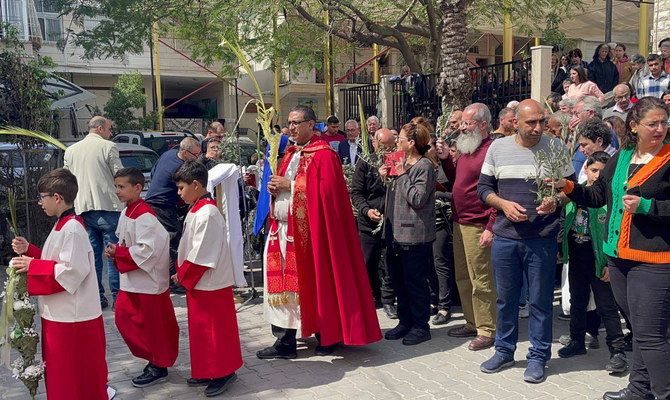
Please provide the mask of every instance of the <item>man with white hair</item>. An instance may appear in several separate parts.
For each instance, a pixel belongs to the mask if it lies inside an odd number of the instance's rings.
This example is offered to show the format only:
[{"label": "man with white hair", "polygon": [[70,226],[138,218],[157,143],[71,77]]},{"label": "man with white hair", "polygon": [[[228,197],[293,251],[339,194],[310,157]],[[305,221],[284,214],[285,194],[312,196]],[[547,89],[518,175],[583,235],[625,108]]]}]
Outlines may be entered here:
[{"label": "man with white hair", "polygon": [[369,137],[371,138],[375,137],[375,134],[377,131],[381,126],[380,121],[378,117],[374,115],[370,116],[366,121],[367,132],[369,133]]},{"label": "man with white hair", "polygon": [[490,123],[491,115],[487,105],[480,103],[474,103],[463,110],[461,125],[461,131],[456,140],[456,146],[461,155],[455,167],[444,140],[437,142],[437,151],[447,178],[453,183],[452,199],[453,239],[455,270],[455,278],[459,293],[466,323],[449,330],[447,334],[453,337],[474,337],[468,348],[474,351],[489,348],[494,344],[496,327],[496,302],[497,294],[495,289],[491,259],[492,228],[495,220],[496,211],[477,197],[477,187],[481,170],[487,151],[493,140],[489,137],[487,128]]},{"label": "man with white hair", "polygon": [[358,155],[363,151],[357,143],[357,140],[360,134],[360,128],[358,122],[354,120],[348,120],[345,124],[345,131],[347,140],[340,142],[337,151],[343,164],[344,163],[355,165],[358,160]]}]

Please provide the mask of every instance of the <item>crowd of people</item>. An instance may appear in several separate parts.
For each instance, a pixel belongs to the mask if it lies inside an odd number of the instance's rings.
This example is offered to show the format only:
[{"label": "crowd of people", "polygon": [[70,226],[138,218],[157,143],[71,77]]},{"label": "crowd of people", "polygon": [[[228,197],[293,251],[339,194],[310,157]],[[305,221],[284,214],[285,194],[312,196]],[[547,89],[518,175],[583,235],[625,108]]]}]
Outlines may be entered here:
[{"label": "crowd of people", "polygon": [[[530,344],[523,380],[532,384],[545,381],[552,352],[555,288],[564,285],[569,334],[560,338],[559,358],[571,358],[598,346],[601,321],[610,357],[604,369],[613,374],[631,370],[627,388],[603,394],[604,400],[670,399],[670,238],[662,224],[670,219],[670,147],[667,143],[670,97],[666,59],[670,54],[670,38],[659,44],[663,56],[651,55],[646,60],[649,71],[630,86],[640,68],[631,67],[623,45],[599,45],[591,64],[583,63],[580,49],[552,58],[570,85],[559,84],[543,103],[527,98],[509,104],[498,113],[496,130],[488,105],[478,102],[451,113],[444,131],[437,132],[431,122],[419,115],[401,127],[383,127],[375,115],[365,121],[371,142],[363,144],[358,121],[347,120],[342,133],[338,117],[328,117],[323,133],[315,127],[317,117],[311,108],[297,105],[289,112],[278,168],[273,171],[264,159],[258,214],[266,237],[263,250],[263,312],[277,341],[255,354],[260,359],[296,359],[298,339],[316,335],[315,355],[331,355],[341,345],[364,345],[384,339],[410,346],[431,340],[431,327],[449,323],[454,305],[461,305],[465,323],[448,329],[447,335],[468,340],[471,352],[494,348],[492,356],[478,367],[484,373],[496,373],[514,364],[521,320],[528,320]],[[149,363],[132,384],[141,388],[163,381],[177,358],[179,332],[169,294],[186,292],[192,375],[186,384],[206,387],[205,396],[218,396],[229,387],[243,361],[231,287],[241,284],[232,268],[231,236],[240,234],[228,226],[208,188],[208,173],[216,164],[223,126],[211,124],[205,142],[187,138],[157,161],[146,199],[140,198],[145,178],[138,169],[122,167],[111,138],[111,121],[95,116],[89,123],[89,135],[66,151],[64,168],[50,172],[38,182],[39,200],[46,213],[59,219],[41,251],[21,237],[14,240],[13,268],[27,273],[29,292],[37,297],[42,324],[43,356],[48,365],[69,365],[58,373],[46,373],[48,397],[106,399],[114,390],[106,386],[105,342],[101,310],[109,305],[101,281],[103,251],[109,260],[107,267],[116,326],[133,354]],[[382,334],[375,308],[398,324]],[[354,166],[348,185],[341,165]]]}]

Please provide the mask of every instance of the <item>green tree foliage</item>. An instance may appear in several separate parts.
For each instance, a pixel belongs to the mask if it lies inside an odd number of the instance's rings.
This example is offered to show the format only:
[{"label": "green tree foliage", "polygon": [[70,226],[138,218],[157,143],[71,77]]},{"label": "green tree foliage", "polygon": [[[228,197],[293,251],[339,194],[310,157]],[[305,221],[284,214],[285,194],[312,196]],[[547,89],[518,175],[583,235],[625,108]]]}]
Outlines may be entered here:
[{"label": "green tree foliage", "polygon": [[111,98],[104,106],[104,116],[109,119],[112,120],[117,130],[121,131],[128,130],[140,130],[153,128],[155,118],[151,115],[137,118],[135,115],[136,110],[141,109],[146,105],[147,96],[142,91],[142,75],[138,72],[130,72],[120,75],[117,82],[111,90]]},{"label": "green tree foliage", "polygon": [[[289,68],[293,71],[314,68],[317,63],[328,33],[335,38],[336,51],[346,51],[352,47],[376,44],[396,48],[413,71],[440,70],[440,50],[443,40],[443,12],[436,0],[414,0],[408,1],[386,0],[369,1],[357,0],[95,0],[53,0],[63,13],[74,15],[74,29],[70,33],[76,43],[84,48],[86,57],[93,58],[117,57],[121,58],[130,53],[140,54],[151,39],[152,23],[159,22],[162,35],[191,41],[185,44],[195,57],[208,64],[217,59],[235,63],[234,57],[218,45],[223,37],[236,39],[253,60],[269,60],[276,53],[282,68]],[[476,0],[459,2],[469,8],[467,15],[469,24],[502,24],[504,14],[510,15],[516,31],[522,34],[541,36],[548,13],[554,10],[549,28],[558,26],[563,19],[584,8],[582,0]],[[81,31],[84,20],[91,17],[102,18],[96,29]],[[275,15],[279,16],[279,27],[273,33],[272,22]],[[329,11],[329,23],[324,23],[324,11]],[[269,62],[267,68],[275,68]]]},{"label": "green tree foliage", "polygon": [[[57,126],[55,113],[49,108],[52,101],[51,96],[44,88],[45,83],[52,75],[45,69],[55,67],[53,61],[47,57],[27,54],[23,43],[19,40],[17,30],[7,24],[2,27],[3,36],[0,40],[0,125],[7,126],[14,126],[33,131],[38,131],[51,134],[55,131]],[[38,140],[21,136],[16,138],[20,141],[26,143],[32,143]]]}]

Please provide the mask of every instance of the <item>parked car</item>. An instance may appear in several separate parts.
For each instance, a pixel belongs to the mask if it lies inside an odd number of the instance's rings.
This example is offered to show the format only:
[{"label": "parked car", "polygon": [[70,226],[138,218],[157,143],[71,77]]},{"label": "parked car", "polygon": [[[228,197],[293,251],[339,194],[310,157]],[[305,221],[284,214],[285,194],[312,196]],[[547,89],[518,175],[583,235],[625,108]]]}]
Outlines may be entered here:
[{"label": "parked car", "polygon": [[176,146],[178,146],[182,139],[189,137],[199,140],[194,134],[187,132],[151,132],[129,131],[122,131],[122,132],[113,136],[112,141],[118,144],[129,144],[140,145],[148,148],[157,153],[159,156]]},{"label": "parked car", "polygon": [[159,157],[157,153],[146,147],[134,144],[118,143],[117,144],[121,161],[124,167],[136,167],[142,171],[145,177],[145,184],[141,196],[143,198],[145,197],[151,178],[151,171]]}]

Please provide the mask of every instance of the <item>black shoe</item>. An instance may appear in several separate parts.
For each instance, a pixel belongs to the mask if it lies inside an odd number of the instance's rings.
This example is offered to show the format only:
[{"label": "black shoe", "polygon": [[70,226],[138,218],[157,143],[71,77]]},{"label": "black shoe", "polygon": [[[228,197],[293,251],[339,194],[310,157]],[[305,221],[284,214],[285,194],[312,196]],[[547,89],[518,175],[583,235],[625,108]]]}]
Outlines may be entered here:
[{"label": "black shoe", "polygon": [[569,358],[578,355],[586,354],[586,350],[585,346],[583,342],[582,343],[572,340],[568,343],[569,344],[558,350],[558,355],[562,358]]},{"label": "black shoe", "polygon": [[617,392],[606,392],[603,396],[603,400],[654,400],[655,396],[651,394],[643,395],[645,396],[640,396],[634,393],[627,388],[625,388]]},{"label": "black shoe", "polygon": [[407,335],[405,335],[402,341],[403,345],[415,345],[427,341],[431,339],[431,335],[429,330],[412,329]]},{"label": "black shoe", "polygon": [[109,304],[107,299],[105,298],[107,297],[102,296],[100,300],[101,308],[104,309],[108,308]]},{"label": "black shoe", "polygon": [[170,293],[175,294],[183,295],[186,294],[187,291],[185,287],[181,286],[176,286],[172,285],[171,287],[170,285]]},{"label": "black shoe", "polygon": [[204,378],[188,378],[186,382],[188,386],[192,387],[196,387],[208,385],[212,382],[212,379]]},{"label": "black shoe", "polygon": [[439,312],[433,317],[432,322],[433,325],[441,325],[445,324],[450,320],[451,316],[450,310],[446,310],[448,314],[443,314]]},{"label": "black shoe", "polygon": [[333,344],[328,346],[324,346],[320,345],[316,346],[314,354],[318,356],[327,356],[332,354],[338,345],[338,343]]},{"label": "black shoe", "polygon": [[132,380],[132,385],[139,388],[147,387],[167,380],[168,373],[167,368],[161,368],[149,363],[145,368],[143,373],[139,376],[133,379]]},{"label": "black shoe", "polygon": [[377,299],[374,300],[375,306],[375,308],[378,309],[382,308],[383,304],[382,305],[381,300]]},{"label": "black shoe", "polygon": [[560,320],[565,321],[570,321],[570,315],[566,314],[562,312],[556,317]]},{"label": "black shoe", "polygon": [[430,315],[433,316],[437,314],[438,312],[438,307],[434,305],[431,304],[430,309]]},{"label": "black shoe", "polygon": [[404,326],[399,324],[394,328],[390,330],[385,333],[385,339],[388,340],[396,340],[400,339],[404,337],[409,333],[410,329],[410,328]]},{"label": "black shoe", "polygon": [[396,319],[398,318],[396,306],[393,304],[383,304],[383,309],[386,315],[389,319]]},{"label": "black shoe", "polygon": [[260,359],[293,359],[297,358],[297,350],[292,351],[280,350],[273,346],[271,346],[264,349],[257,351],[256,355]]},{"label": "black shoe", "polygon": [[626,355],[622,352],[618,352],[611,355],[609,362],[606,364],[605,368],[608,372],[613,373],[620,373],[625,372],[628,368],[628,364]]},{"label": "black shoe", "polygon": [[207,397],[213,397],[221,394],[226,391],[231,384],[237,379],[237,374],[233,373],[225,377],[220,378],[212,379],[210,384],[207,387],[204,392]]}]

